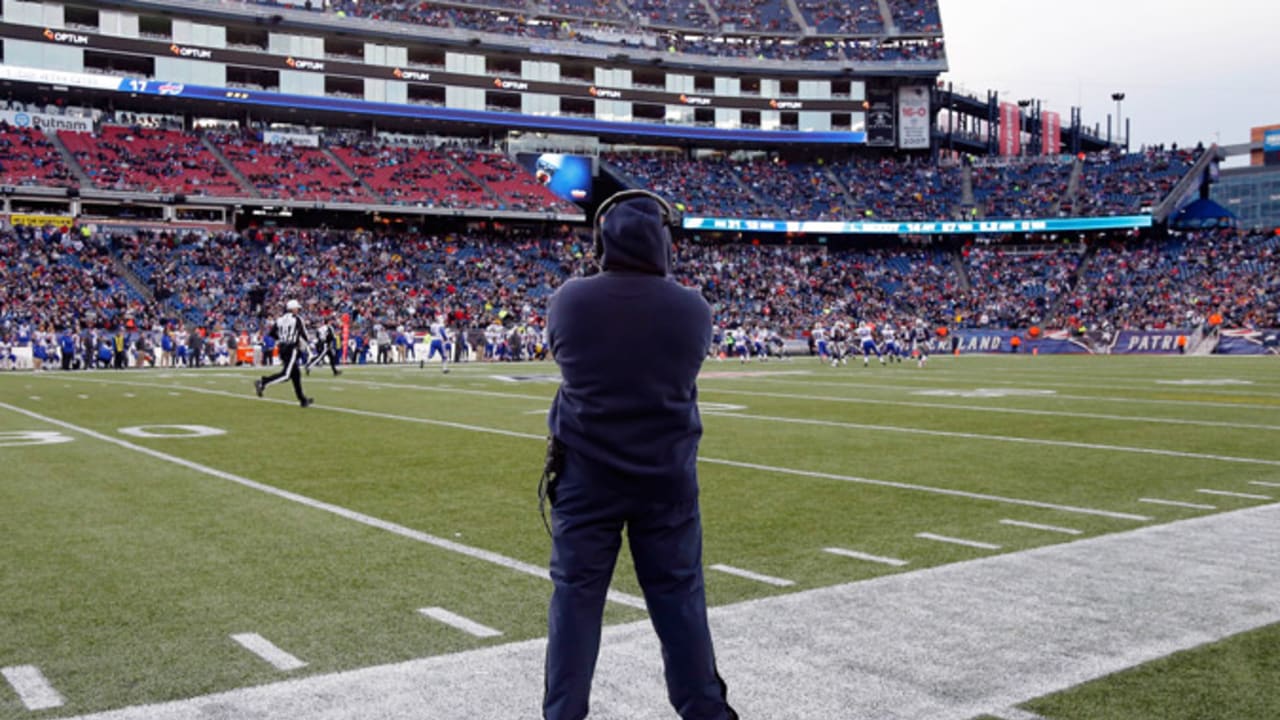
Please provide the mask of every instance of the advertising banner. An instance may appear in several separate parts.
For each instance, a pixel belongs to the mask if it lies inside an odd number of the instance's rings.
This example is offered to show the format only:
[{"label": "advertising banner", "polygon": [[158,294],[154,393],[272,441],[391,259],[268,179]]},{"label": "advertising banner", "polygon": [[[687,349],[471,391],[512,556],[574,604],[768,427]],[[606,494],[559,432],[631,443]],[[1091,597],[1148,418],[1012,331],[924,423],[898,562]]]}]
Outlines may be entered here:
[{"label": "advertising banner", "polygon": [[[962,328],[952,331],[951,336],[942,340],[940,351],[950,352],[952,348],[952,337],[956,338],[955,348],[961,353],[1009,353],[1016,352],[1020,354],[1080,354],[1093,352],[1087,342],[1072,338],[1070,333],[1064,330],[1046,332],[1033,339],[1026,330],[986,330]],[[1012,341],[1015,336],[1019,339],[1017,345]]]},{"label": "advertising banner", "polygon": [[999,154],[1003,156],[1016,156],[1020,154],[1021,136],[1021,116],[1020,109],[1015,103],[1001,103],[999,108],[1000,112],[999,141]]},{"label": "advertising banner", "polygon": [[1280,165],[1280,129],[1275,129],[1264,132],[1263,141],[1264,165],[1275,166]]},{"label": "advertising banner", "polygon": [[1010,219],[970,221],[943,220],[902,222],[892,221],[793,221],[769,219],[686,216],[682,217],[682,227],[691,230],[774,233],[775,232],[829,234],[910,235],[1003,234],[1109,230],[1151,227],[1154,219],[1149,215],[1120,216],[1018,220]]},{"label": "advertising banner", "polygon": [[1042,112],[1041,116],[1042,120],[1041,136],[1042,140],[1041,154],[1048,156],[1061,154],[1061,118],[1058,112]]},{"label": "advertising banner", "polygon": [[93,132],[93,122],[91,118],[76,116],[66,116],[5,110],[0,112],[0,120],[12,127],[27,128],[50,131]]},{"label": "advertising banner", "polygon": [[41,227],[71,227],[76,222],[72,216],[51,215],[13,214],[9,216],[9,223],[14,226]]},{"label": "advertising banner", "polygon": [[898,149],[928,149],[930,145],[930,97],[928,88],[923,86],[903,86],[898,89]]},{"label": "advertising banner", "polygon": [[866,134],[868,146],[887,147],[893,147],[896,135],[894,104],[894,97],[891,89],[885,88],[868,88],[867,92],[868,104],[866,122]]},{"label": "advertising banner", "polygon": [[319,136],[315,134],[274,131],[264,131],[262,138],[263,142],[267,144],[287,144],[300,147],[320,147],[320,140]]},{"label": "advertising banner", "polygon": [[1189,338],[1191,331],[1184,329],[1171,329],[1162,331],[1120,331],[1111,350],[1111,354],[1163,354],[1178,353],[1178,337],[1184,336]]},{"label": "advertising banner", "polygon": [[1247,329],[1223,329],[1214,354],[1233,355],[1261,355],[1265,354],[1280,355],[1280,330],[1276,329],[1253,330]]}]

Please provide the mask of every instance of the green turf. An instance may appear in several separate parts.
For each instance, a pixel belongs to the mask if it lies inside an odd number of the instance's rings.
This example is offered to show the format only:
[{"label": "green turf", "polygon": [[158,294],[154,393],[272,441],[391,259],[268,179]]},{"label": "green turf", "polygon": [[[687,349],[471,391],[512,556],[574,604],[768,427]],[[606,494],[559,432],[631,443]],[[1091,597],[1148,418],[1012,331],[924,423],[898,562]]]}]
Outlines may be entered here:
[{"label": "green turf", "polygon": [[1280,625],[1273,625],[1189,650],[1028,703],[1024,707],[1051,720],[1263,720],[1280,717],[1280,688],[1275,681],[1280,675]]},{"label": "green turf", "polygon": [[[133,445],[126,447],[0,407],[0,432],[56,431],[73,439],[59,445],[0,447],[0,519],[6,550],[0,558],[0,667],[36,664],[68,701],[52,717],[186,697],[290,677],[377,665],[543,635],[550,585],[545,580],[353,521],[177,463],[176,459],[544,569],[550,547],[536,508],[535,490],[553,382],[505,382],[493,374],[553,375],[551,364],[460,366],[450,375],[414,367],[351,367],[340,379],[321,374],[304,381],[319,405],[303,411],[285,385],[254,398],[251,369],[184,372],[0,373],[0,402]],[[1207,511],[1142,504],[1143,496],[1204,503],[1226,511],[1266,501],[1201,495],[1204,487],[1265,494],[1250,481],[1280,481],[1280,386],[1274,359],[964,357],[939,359],[922,371],[913,365],[831,368],[809,360],[761,365],[709,362],[700,385],[706,430],[700,466],[707,564],[725,564],[791,580],[787,589],[712,571],[707,578],[710,602],[725,604],[1068,541],[1074,537],[1002,524],[1008,519],[1077,529],[1084,538],[1202,515]],[[308,663],[304,669],[282,674],[228,639],[239,632],[257,632]],[[419,616],[417,609],[437,604],[505,633],[482,641]],[[182,424],[215,427],[226,433],[202,438],[137,438],[120,434],[121,427]],[[925,531],[1000,545],[998,552],[950,545],[915,537]],[[903,568],[833,556],[827,546],[907,560]],[[32,715],[0,684],[0,719]],[[623,593],[640,594],[624,552],[614,584]],[[639,611],[610,603],[607,623],[642,619]],[[1182,384],[1227,379],[1251,384]]]}]

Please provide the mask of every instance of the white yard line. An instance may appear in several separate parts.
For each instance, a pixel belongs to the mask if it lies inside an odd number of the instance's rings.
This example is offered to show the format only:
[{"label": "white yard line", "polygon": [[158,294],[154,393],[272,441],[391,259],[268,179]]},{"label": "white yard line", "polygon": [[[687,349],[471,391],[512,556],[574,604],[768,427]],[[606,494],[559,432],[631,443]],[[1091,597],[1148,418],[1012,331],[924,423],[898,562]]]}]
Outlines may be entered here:
[{"label": "white yard line", "polygon": [[1175,507],[1194,509],[1213,510],[1218,509],[1213,505],[1201,504],[1179,501],[1155,498],[1139,498],[1138,502]]},{"label": "white yard line", "polygon": [[48,681],[38,667],[32,665],[8,666],[0,670],[0,674],[7,680],[24,706],[31,711],[43,710],[62,706],[66,701]]},{"label": "white yard line", "polygon": [[425,616],[479,638],[488,638],[502,636],[502,632],[469,619],[439,607],[421,608],[418,612]]},{"label": "white yard line", "polygon": [[1043,716],[1016,708],[1007,708],[989,714],[1000,720],[1047,720]]},{"label": "white yard line", "polygon": [[[996,502],[1118,519],[1144,522],[1153,519],[1148,516],[1077,507],[942,488],[780,467],[699,456],[698,462],[731,466],[789,475],[842,481],[959,497],[975,500]],[[410,422],[490,433],[545,442],[545,435],[517,432],[394,414],[373,412],[320,404],[313,406],[313,410],[345,413],[391,420]],[[294,402],[281,399],[259,399],[251,395],[189,387],[195,392],[255,402],[272,402],[283,405],[294,406]],[[145,383],[106,380],[96,381],[86,378],[86,382],[102,382],[116,384],[139,385],[152,388],[161,387]]]},{"label": "white yard line", "polygon": [[783,423],[919,435],[1058,447],[1130,453],[1212,461],[1263,465],[1280,467],[1280,460],[1276,460],[1197,453],[1131,446],[1124,446],[987,434],[937,430],[887,425],[873,425],[858,423],[762,415],[746,413],[714,412],[703,412],[703,416],[711,416]]},{"label": "white yard line", "polygon": [[896,567],[902,567],[908,565],[910,561],[870,554],[842,548],[830,547],[822,549],[824,552],[840,556],[888,565]]},{"label": "white yard line", "polygon": [[[1119,396],[1053,394],[1052,399],[1089,402],[1104,402],[1121,404],[1160,405],[1221,408],[1239,410],[1276,410],[1277,406],[1273,404],[1244,403],[1123,397]],[[799,381],[768,378],[762,378],[757,381],[761,383],[806,386],[834,387],[848,389],[861,389],[877,391],[916,392],[939,389],[936,385],[896,385],[890,377],[883,383],[878,384],[853,382]],[[1040,383],[1027,381],[1014,382],[975,377],[972,381],[973,387],[983,387],[993,385],[1004,385],[1033,388],[1062,387],[1076,388],[1080,386],[1049,382]],[[810,396],[798,395],[795,399],[829,400],[841,402],[860,402],[857,398],[822,396]],[[737,394],[751,394],[755,391],[721,389],[710,385],[704,385],[707,381],[700,380],[699,387],[709,392],[725,392]],[[1220,392],[1216,394],[1238,394],[1252,397],[1256,393],[1234,392]],[[1131,386],[1109,386],[1121,390],[1133,390]],[[776,393],[781,398],[792,394],[786,393]],[[1204,392],[1206,388],[1199,388],[1200,392]],[[768,396],[767,392],[760,395]]]},{"label": "white yard line", "polygon": [[1258,494],[1244,493],[1211,489],[1198,489],[1197,492],[1204,494],[1245,499],[1268,500],[1272,500],[1272,496]]},{"label": "white yard line", "polygon": [[778,587],[789,587],[795,585],[794,581],[775,577],[746,570],[723,564],[712,564],[709,568],[720,572]]},{"label": "white yard line", "polygon": [[1083,534],[1083,531],[1076,529],[1044,524],[1035,523],[1010,519],[1003,519],[998,522],[1005,525],[1026,528],[1077,536]]},{"label": "white yard line", "polygon": [[[336,505],[324,502],[152,449],[0,402],[1,408],[167,462],[312,508],[326,512],[451,552],[543,579],[551,578],[548,570],[498,553],[470,546],[423,532]],[[611,590],[608,596],[610,601],[642,610],[646,608],[643,598]],[[296,403],[281,401],[291,405]]]},{"label": "white yard line", "polygon": [[835,480],[839,481],[922,492],[977,500],[1053,510],[1071,513],[1143,522],[1151,520],[1149,516],[1072,506],[943,488],[829,473],[803,470],[715,458],[699,457],[700,462],[723,465],[767,472]]},{"label": "white yard line", "polygon": [[257,633],[242,633],[231,635],[231,639],[252,653],[281,671],[291,671],[305,667],[307,663],[280,648]]},{"label": "white yard line", "polygon": [[991,550],[997,550],[1001,549],[1001,545],[947,536],[926,532],[916,533],[915,537],[928,540],[980,549]]},{"label": "white yard line", "polygon": [[1280,488],[1280,482],[1253,481],[1250,481],[1250,484],[1265,487]]},{"label": "white yard line", "polygon": [[[946,370],[929,372],[929,376],[946,375],[952,383],[972,383],[976,385],[998,385],[1018,387],[1063,388],[1070,390],[1110,390],[1133,391],[1135,387],[1151,381],[1151,377],[1123,378],[1112,376],[1105,378],[1128,384],[1100,384],[1098,376],[1087,374],[1088,381],[1083,383],[1061,382],[1058,373],[1028,378],[1007,379],[1006,375],[1014,372],[1001,369],[998,377],[989,372],[977,373],[956,373]],[[1250,389],[1245,390],[1220,386],[1196,385],[1150,385],[1144,389],[1163,394],[1182,393],[1201,395],[1208,393],[1221,396],[1280,398],[1280,393],[1260,392],[1260,388],[1274,387],[1274,384],[1252,381]],[[852,382],[848,383],[821,381],[814,383],[792,381],[787,379],[761,378],[762,382],[782,384],[822,384],[883,390],[887,388],[912,391],[923,389],[927,386],[902,384],[898,381],[910,380],[908,376],[894,374],[877,377],[877,384]],[[1059,395],[1067,399],[1112,401],[1160,404],[1184,404],[1229,407],[1261,407],[1258,405],[1243,405],[1234,403],[1191,400],[1163,399],[1067,395]]]}]

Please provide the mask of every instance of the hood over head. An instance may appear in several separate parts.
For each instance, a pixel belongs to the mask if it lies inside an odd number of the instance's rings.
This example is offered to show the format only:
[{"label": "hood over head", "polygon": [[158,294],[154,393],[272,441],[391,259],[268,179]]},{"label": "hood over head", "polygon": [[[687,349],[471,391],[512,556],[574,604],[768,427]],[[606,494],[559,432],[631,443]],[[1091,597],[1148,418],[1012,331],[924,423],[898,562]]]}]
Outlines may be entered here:
[{"label": "hood over head", "polygon": [[653,198],[641,197],[622,202],[607,211],[600,230],[603,248],[602,269],[607,270],[622,270],[666,276],[669,272],[671,263],[671,239],[662,208]]}]

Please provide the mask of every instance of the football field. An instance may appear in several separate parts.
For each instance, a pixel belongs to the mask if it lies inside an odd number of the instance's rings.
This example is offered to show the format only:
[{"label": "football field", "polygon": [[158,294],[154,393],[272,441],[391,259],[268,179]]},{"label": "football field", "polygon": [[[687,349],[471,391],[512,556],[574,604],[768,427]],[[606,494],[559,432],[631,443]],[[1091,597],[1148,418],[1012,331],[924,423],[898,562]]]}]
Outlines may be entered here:
[{"label": "football field", "polygon": [[[299,409],[286,383],[255,397],[252,369],[0,373],[0,718],[70,717],[430,659],[434,667],[466,666],[482,654],[532,653],[545,635],[549,543],[535,498],[549,405],[559,379],[553,363],[470,364],[452,369],[365,365],[303,378],[317,405]],[[922,593],[996,561],[1011,584],[1066,543],[1078,557],[1102,559],[1113,537],[1177,537],[1219,515],[1270,505],[1280,496],[1280,371],[1277,358],[1003,356],[937,357],[923,370],[913,364],[830,367],[808,358],[762,364],[708,361],[698,384],[705,429],[699,460],[709,601],[715,612],[785,620],[808,633],[833,624],[805,614],[806,599],[917,578]],[[624,549],[605,616],[616,635],[645,634],[643,600]],[[456,718],[535,717],[538,709],[490,706],[490,696],[462,696]],[[1128,573],[1168,572],[1168,557],[1135,553]],[[747,638],[713,619],[718,646],[741,649]],[[807,646],[798,630],[795,648],[756,648],[762,666]],[[1260,624],[1225,611],[1220,627],[1239,632]],[[864,692],[892,697],[896,676]],[[1280,616],[1274,598],[1256,617]],[[878,636],[892,653],[894,633]]]}]

